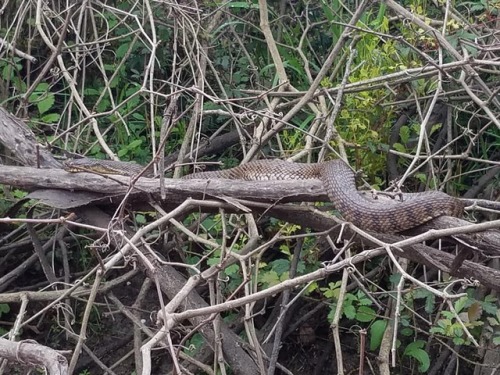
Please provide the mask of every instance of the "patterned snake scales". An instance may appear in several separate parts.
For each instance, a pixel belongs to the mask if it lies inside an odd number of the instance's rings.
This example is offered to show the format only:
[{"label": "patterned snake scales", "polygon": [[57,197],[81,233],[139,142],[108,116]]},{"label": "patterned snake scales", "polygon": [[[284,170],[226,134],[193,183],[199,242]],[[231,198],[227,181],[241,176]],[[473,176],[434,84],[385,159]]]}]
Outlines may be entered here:
[{"label": "patterned snake scales", "polygon": [[[402,200],[383,201],[369,200],[358,192],[355,182],[355,175],[346,163],[338,159],[331,161],[314,164],[293,163],[280,160],[258,160],[233,168],[225,170],[194,173],[183,177],[185,179],[234,179],[250,181],[275,180],[294,180],[317,179],[321,180],[329,198],[342,215],[344,219],[363,229],[381,232],[400,232],[417,226],[439,216],[445,215],[452,216],[461,216],[465,205],[458,199],[442,192],[436,191],[408,194],[403,194]],[[65,169],[71,172],[84,171],[93,171],[106,174],[136,175],[141,172],[144,168],[138,164],[105,160],[88,159],[84,158],[72,160],[65,163]]]}]

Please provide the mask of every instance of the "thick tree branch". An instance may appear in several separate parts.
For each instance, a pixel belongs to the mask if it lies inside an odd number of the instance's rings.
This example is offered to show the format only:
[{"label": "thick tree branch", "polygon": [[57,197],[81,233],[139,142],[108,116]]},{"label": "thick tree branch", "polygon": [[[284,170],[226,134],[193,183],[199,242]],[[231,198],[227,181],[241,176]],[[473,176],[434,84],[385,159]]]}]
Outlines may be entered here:
[{"label": "thick tree branch", "polygon": [[[181,202],[187,198],[220,197],[235,197],[261,201],[271,200],[290,201],[329,201],[319,180],[289,181],[273,181],[258,183],[245,181],[165,179],[166,201]],[[0,166],[0,184],[4,184],[31,190],[43,188],[99,193],[116,196],[125,194],[130,188],[131,178],[123,176],[102,176],[90,173],[70,173],[60,169],[41,169],[26,167]],[[159,179],[140,178],[132,187],[134,196],[138,194],[145,197],[159,198]]]},{"label": "thick tree branch", "polygon": [[53,375],[64,375],[68,374],[68,364],[66,358],[56,351],[48,347],[39,344],[30,340],[19,342],[15,342],[0,338],[0,357],[7,359],[10,361],[28,364],[32,367],[39,366],[45,368],[48,374]]}]

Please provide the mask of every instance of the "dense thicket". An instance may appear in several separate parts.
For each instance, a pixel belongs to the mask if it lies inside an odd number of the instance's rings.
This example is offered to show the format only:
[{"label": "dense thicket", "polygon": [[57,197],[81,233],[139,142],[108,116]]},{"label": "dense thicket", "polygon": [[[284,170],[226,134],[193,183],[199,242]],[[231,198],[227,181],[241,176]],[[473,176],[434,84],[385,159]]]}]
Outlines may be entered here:
[{"label": "dense thicket", "polygon": [[[303,162],[319,162],[340,157],[364,172],[365,185],[380,190],[393,187],[411,192],[438,189],[478,204],[467,212],[469,221],[497,226],[500,160],[499,37],[499,1],[299,1],[94,1],[74,2],[10,0],[0,10],[0,105],[30,127],[40,148],[58,160],[79,155],[155,164],[155,170],[175,178],[204,166],[209,169],[227,168],[259,158],[277,158]],[[390,237],[338,225],[321,203],[316,210],[244,201],[208,195],[205,205],[162,200],[145,193],[112,199],[84,198],[99,205],[60,210],[25,198],[30,188],[14,178],[0,192],[0,333],[13,340],[31,339],[56,350],[69,350],[70,373],[178,373],[292,374],[364,371],[368,373],[490,373],[499,362],[500,318],[496,293],[498,232],[492,231],[481,237],[466,233],[430,232],[425,244],[402,242],[403,236]],[[8,136],[6,123],[16,120],[2,113],[1,165],[29,164],[15,144],[27,141]],[[162,350],[139,351],[154,336]],[[169,319],[157,323],[151,313],[163,309]],[[8,374],[13,362],[0,368]]]}]

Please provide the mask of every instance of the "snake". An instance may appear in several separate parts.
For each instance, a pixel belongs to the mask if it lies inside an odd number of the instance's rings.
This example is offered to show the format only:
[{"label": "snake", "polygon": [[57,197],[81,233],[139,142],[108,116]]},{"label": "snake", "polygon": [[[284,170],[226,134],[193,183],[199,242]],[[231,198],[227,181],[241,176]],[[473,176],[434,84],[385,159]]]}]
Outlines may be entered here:
[{"label": "snake", "polygon": [[[464,205],[461,200],[440,191],[430,191],[407,194],[401,194],[401,198],[388,201],[370,199],[361,194],[357,189],[355,180],[356,176],[347,163],[340,159],[311,164],[290,162],[278,159],[257,160],[229,169],[214,171],[197,172],[184,176],[183,179],[223,179],[253,181],[320,179],[329,198],[344,219],[362,229],[376,232],[391,233],[401,232],[418,226],[440,216],[451,216],[460,217],[464,209]],[[84,158],[66,162],[65,169],[71,172],[90,171],[96,167],[100,169],[99,173],[111,174],[136,175],[145,169],[138,164],[105,160],[88,159]]]},{"label": "snake", "polygon": [[153,177],[153,170],[151,167],[146,169],[144,166],[134,162],[128,162],[82,157],[84,158],[70,159],[63,162],[63,169],[72,173],[85,172],[109,175],[121,175],[133,177],[140,174],[146,177]]}]

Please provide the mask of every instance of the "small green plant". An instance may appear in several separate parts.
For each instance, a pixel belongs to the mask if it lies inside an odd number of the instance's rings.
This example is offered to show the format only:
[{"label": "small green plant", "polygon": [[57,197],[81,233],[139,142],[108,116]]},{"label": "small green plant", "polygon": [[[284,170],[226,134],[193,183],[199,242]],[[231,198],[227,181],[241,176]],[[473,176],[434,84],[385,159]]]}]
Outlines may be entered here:
[{"label": "small green plant", "polygon": [[479,330],[473,330],[477,327],[481,326],[485,323],[479,319],[482,317],[484,302],[479,302],[472,298],[465,296],[454,302],[453,307],[454,311],[440,311],[441,318],[437,321],[435,326],[430,329],[430,333],[440,334],[452,339],[455,345],[471,345],[471,339],[464,330],[464,326],[471,334],[474,333],[479,334]]},{"label": "small green plant", "polygon": [[[355,293],[346,293],[343,303],[342,312],[347,319],[354,320],[364,323],[370,322],[376,318],[376,311],[370,306],[374,303],[369,299],[363,291],[359,290]],[[334,283],[329,283],[328,287],[320,288],[320,290],[326,298],[338,300],[341,282],[338,281]],[[328,317],[329,321],[332,321],[336,308],[336,301],[331,304],[331,308]]]},{"label": "small green plant", "polygon": [[28,101],[31,104],[36,104],[40,118],[35,119],[44,123],[56,123],[60,118],[60,114],[56,113],[49,113],[50,110],[53,109],[55,102],[55,95],[50,90],[49,84],[41,82],[43,83],[38,84],[33,93],[29,96]]},{"label": "small green plant", "polygon": [[[427,371],[430,365],[430,355],[423,349],[427,343],[422,340],[416,340],[410,343],[404,348],[403,356],[411,358],[415,360],[419,363],[419,371],[423,372]],[[370,335],[370,350],[375,351],[380,347],[388,322],[380,319],[373,322],[370,327],[369,331]],[[402,318],[400,321],[402,326],[408,323],[408,319]],[[401,333],[406,336],[414,330],[403,332],[404,327]],[[398,339],[398,347],[401,343]]]},{"label": "small green plant", "polygon": [[183,350],[186,354],[190,355],[194,355],[199,348],[203,345],[204,341],[204,340],[201,334],[197,333],[195,333],[186,343]]},{"label": "small green plant", "polygon": [[430,365],[430,359],[429,355],[425,350],[426,342],[422,340],[417,340],[407,345],[403,354],[404,356],[413,358],[419,362],[419,366],[418,368],[419,372],[425,372],[429,369]]},{"label": "small green plant", "polygon": [[485,328],[485,333],[491,337],[491,340],[494,345],[500,345],[500,310],[497,310],[495,314],[491,316],[486,317],[488,324]]}]

